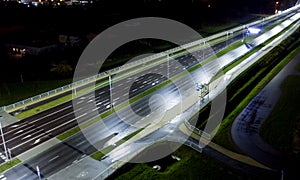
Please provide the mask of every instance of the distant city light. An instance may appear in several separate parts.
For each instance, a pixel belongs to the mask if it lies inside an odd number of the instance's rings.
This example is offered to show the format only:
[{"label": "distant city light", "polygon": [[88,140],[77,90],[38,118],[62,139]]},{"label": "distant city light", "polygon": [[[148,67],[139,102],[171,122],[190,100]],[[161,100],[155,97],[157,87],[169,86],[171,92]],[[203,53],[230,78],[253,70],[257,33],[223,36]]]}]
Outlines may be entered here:
[{"label": "distant city light", "polygon": [[249,27],[248,30],[250,34],[257,34],[261,32],[261,29],[252,27]]}]

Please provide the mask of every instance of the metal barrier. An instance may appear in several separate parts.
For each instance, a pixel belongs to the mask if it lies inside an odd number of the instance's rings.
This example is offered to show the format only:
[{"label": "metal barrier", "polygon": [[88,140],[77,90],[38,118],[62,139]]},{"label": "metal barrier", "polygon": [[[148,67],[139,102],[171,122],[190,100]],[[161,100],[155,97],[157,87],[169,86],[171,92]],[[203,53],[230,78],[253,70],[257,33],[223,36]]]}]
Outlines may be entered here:
[{"label": "metal barrier", "polygon": [[[70,84],[55,89],[41,94],[35,96],[21,101],[15,103],[7,106],[0,107],[0,111],[7,111],[26,105],[30,105],[30,103],[36,102],[42,99],[48,98],[50,96],[57,95],[60,93],[70,90],[74,87],[79,87],[83,85],[91,82],[96,80],[97,78],[100,79],[103,74],[98,74],[98,75],[91,77],[86,78]],[[27,107],[22,107],[25,108]]]},{"label": "metal barrier", "polygon": [[192,125],[191,125],[186,119],[184,123],[187,128],[194,133],[196,133],[196,134],[209,140],[211,140],[211,135],[208,133],[204,131],[203,131],[196,127]]}]

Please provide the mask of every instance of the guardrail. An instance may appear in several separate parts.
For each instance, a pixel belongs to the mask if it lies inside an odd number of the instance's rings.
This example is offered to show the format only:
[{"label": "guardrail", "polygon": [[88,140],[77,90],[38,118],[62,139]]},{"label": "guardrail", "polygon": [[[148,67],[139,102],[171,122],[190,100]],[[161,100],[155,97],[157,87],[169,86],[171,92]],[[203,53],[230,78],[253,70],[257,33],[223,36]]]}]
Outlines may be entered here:
[{"label": "guardrail", "polygon": [[123,66],[115,68],[91,77],[86,78],[70,84],[41,94],[21,101],[15,103],[7,106],[0,107],[0,111],[9,111],[18,108],[26,108],[26,106],[33,104],[33,103],[61,93],[70,90],[75,87],[76,88],[88,83],[90,83],[98,79],[102,79],[108,77],[109,74],[115,74],[125,69],[132,68],[144,63],[152,61],[161,58],[166,57],[166,55],[173,54],[180,51],[184,49],[188,49],[205,43],[221,37],[227,36],[228,31],[232,32],[236,32],[244,30],[246,26],[247,27],[253,26],[262,23],[284,16],[290,12],[300,7],[300,5],[297,5],[284,11],[280,14],[273,15],[254,22],[237,27],[227,31],[216,34],[203,39],[192,42],[186,44],[181,47],[177,47],[160,53],[155,54],[127,64]]},{"label": "guardrail", "polygon": [[191,125],[186,119],[184,123],[187,128],[191,131],[202,137],[207,138],[205,139],[211,140],[211,136],[210,134],[205,132],[206,131],[203,131],[196,127],[192,125]]},{"label": "guardrail", "polygon": [[26,109],[26,106],[23,105],[29,105],[33,103],[49,97],[55,95],[57,95],[63,92],[69,91],[70,90],[74,87],[79,87],[90,82],[92,82],[96,80],[96,79],[100,79],[103,77],[104,73],[102,75],[102,73],[95,76],[89,77],[61,87],[55,89],[41,94],[35,96],[21,101],[15,103],[7,106],[0,107],[0,111],[7,111],[20,107],[25,106],[22,108]]}]

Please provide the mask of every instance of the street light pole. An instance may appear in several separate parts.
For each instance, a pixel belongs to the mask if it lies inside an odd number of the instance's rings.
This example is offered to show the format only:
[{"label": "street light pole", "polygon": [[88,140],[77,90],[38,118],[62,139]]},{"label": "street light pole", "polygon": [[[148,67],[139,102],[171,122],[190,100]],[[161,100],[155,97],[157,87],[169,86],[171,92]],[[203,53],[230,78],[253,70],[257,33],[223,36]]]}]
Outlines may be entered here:
[{"label": "street light pole", "polygon": [[226,48],[228,45],[228,38],[229,32],[227,30],[226,35],[227,35],[226,42]]},{"label": "street light pole", "polygon": [[168,63],[170,63],[169,60],[170,56],[171,55],[167,54],[167,67],[168,65],[167,70],[167,78],[169,79],[170,78],[169,75],[170,74],[169,69],[170,64]]},{"label": "street light pole", "polygon": [[11,163],[12,158],[11,154],[11,150],[8,148],[7,148],[9,156],[9,159]]},{"label": "street light pole", "polygon": [[202,51],[203,51],[203,61],[205,59],[204,55],[206,54],[204,54],[205,46],[206,41],[204,39]]},{"label": "street light pole", "polygon": [[[9,158],[8,155],[5,141],[3,132],[2,128],[2,124],[0,121],[0,129],[3,143],[4,150],[6,155],[7,159]],[[1,120],[3,118],[2,116]]]},{"label": "street light pole", "polygon": [[77,91],[75,86],[74,88],[74,92],[75,98],[77,95]]},{"label": "street light pole", "polygon": [[37,164],[36,168],[38,177],[39,177],[39,180],[41,180],[41,176],[39,166]]},{"label": "street light pole", "polygon": [[110,94],[110,104],[111,110],[113,105],[112,92],[112,78],[110,74],[108,73],[109,78],[109,82]]},{"label": "street light pole", "polygon": [[245,40],[245,25],[243,25],[243,30],[242,34],[243,32],[243,37],[242,42],[246,41]]}]

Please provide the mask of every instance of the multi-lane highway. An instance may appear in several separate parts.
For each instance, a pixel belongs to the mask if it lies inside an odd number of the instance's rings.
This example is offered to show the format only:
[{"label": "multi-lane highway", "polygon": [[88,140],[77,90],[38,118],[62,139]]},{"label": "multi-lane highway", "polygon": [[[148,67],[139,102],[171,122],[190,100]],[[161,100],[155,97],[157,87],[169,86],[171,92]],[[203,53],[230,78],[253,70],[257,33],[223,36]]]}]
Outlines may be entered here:
[{"label": "multi-lane highway", "polygon": [[[47,177],[70,164],[74,161],[92,153],[96,150],[87,140],[85,136],[89,136],[89,140],[100,148],[108,144],[111,139],[116,137],[121,138],[137,130],[129,125],[139,122],[138,117],[131,117],[131,107],[125,107],[118,112],[118,115],[114,114],[108,117],[83,131],[85,135],[79,133],[63,142],[42,153],[37,156],[5,173],[6,177],[16,179],[20,177],[18,173],[22,172],[23,178],[30,179],[34,179],[37,177],[35,167],[39,164],[43,176]],[[74,114],[72,102],[67,102],[16,123],[8,126],[3,129],[5,134],[6,144],[11,150],[13,156],[15,156],[77,125],[77,119]],[[182,56],[170,61],[169,65],[167,62],[143,71],[143,76],[140,74],[133,75],[121,81],[114,82],[114,88],[112,96],[114,104],[119,104],[126,100],[126,96],[133,97],[166,80],[166,77],[160,75],[168,66],[170,70],[169,75],[172,77],[196,65],[203,60],[204,53],[204,59],[210,56],[212,51],[208,52],[197,51],[192,54]],[[144,117],[155,110],[159,109],[163,111],[170,109],[180,101],[180,95],[189,94],[189,90],[194,87],[196,82],[201,82],[209,80],[215,74],[226,64],[215,61],[211,61],[204,68],[209,75],[207,79],[203,79],[204,75],[202,70],[195,71],[191,72],[192,82],[190,77],[184,76],[176,81],[180,88],[176,85],[170,84],[154,92],[167,100],[165,105],[151,100],[153,94],[146,96],[132,104],[132,108],[140,117]],[[91,93],[78,98],[77,101],[81,108],[76,109],[81,116],[80,119],[86,121],[111,108],[110,90],[107,86],[96,90],[96,97],[95,102],[97,105],[97,109],[89,109],[88,104],[94,101]],[[160,132],[165,129],[164,128],[150,136],[153,141],[166,134]],[[227,45],[223,42],[212,46],[214,50],[218,51]],[[229,43],[242,39],[242,34],[228,38]],[[134,80],[134,84],[130,87],[126,82],[130,82]],[[170,124],[166,128],[174,128]],[[129,94],[123,92],[128,90]],[[2,148],[2,140],[0,145]]]}]

